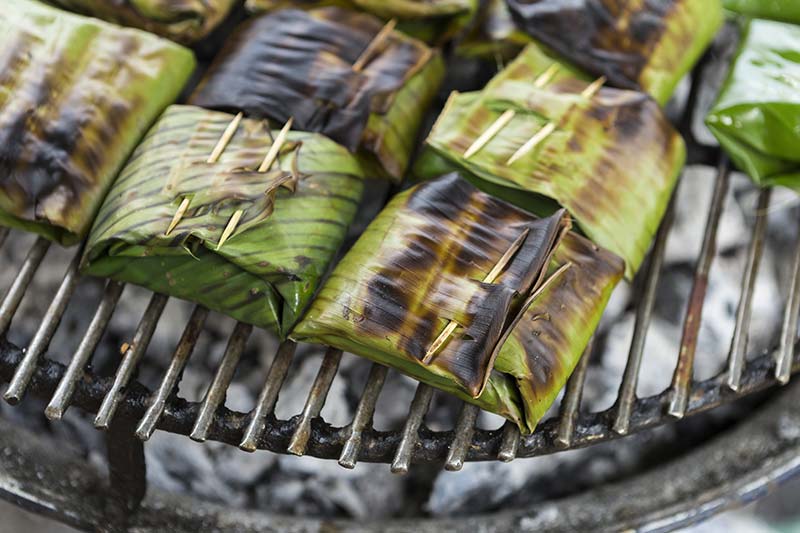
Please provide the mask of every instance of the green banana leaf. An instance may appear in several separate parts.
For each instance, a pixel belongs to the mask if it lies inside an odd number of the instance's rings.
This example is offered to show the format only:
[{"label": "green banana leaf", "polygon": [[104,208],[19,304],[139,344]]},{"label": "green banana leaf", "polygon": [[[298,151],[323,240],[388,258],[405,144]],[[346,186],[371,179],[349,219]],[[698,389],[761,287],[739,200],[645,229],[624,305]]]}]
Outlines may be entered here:
[{"label": "green banana leaf", "polygon": [[361,70],[352,67],[384,25],[372,15],[334,8],[322,8],[310,11],[282,10],[252,19],[241,27],[218,56],[190,100],[194,105],[229,111],[243,110],[247,116],[272,119],[282,124],[293,116],[293,129],[322,133],[351,150],[373,157],[389,176],[399,181],[405,172],[425,110],[437,92],[444,73],[441,56],[421,42],[394,30]]},{"label": "green banana leaf", "polygon": [[706,118],[706,124],[737,166],[761,186],[783,185],[800,191],[800,89],[800,26],[784,23],[756,19],[745,24],[739,50],[716,102]]},{"label": "green banana leaf", "polygon": [[34,232],[65,245],[75,244],[84,237],[107,190],[132,150],[162,110],[176,98],[194,69],[194,58],[190,51],[170,42],[138,30],[124,29],[92,18],[75,15],[30,0],[15,0],[0,10],[0,103],[0,224]]},{"label": "green banana leaf", "polygon": [[512,18],[505,0],[489,0],[483,1],[476,17],[476,21],[463,38],[456,43],[456,54],[463,57],[483,59],[503,62],[511,60],[527,45],[532,42],[532,38],[517,27]]},{"label": "green banana leaf", "polygon": [[465,27],[469,25],[478,9],[479,0],[428,0],[424,1],[414,0],[246,0],[246,7],[252,12],[258,13],[288,8],[306,9],[333,6],[362,11],[379,17],[385,21],[392,19],[398,20],[398,28],[406,34],[433,44],[443,44],[459,34]]},{"label": "green banana leaf", "polygon": [[163,36],[187,45],[193,44],[210,34],[228,15],[240,0],[68,0],[45,0],[50,3],[66,9],[119,24],[139,28]]},{"label": "green banana leaf", "polygon": [[[426,141],[426,151],[433,151],[435,156],[424,154],[414,171],[422,178],[436,177],[449,168],[464,169],[479,186],[541,216],[552,211],[553,200],[568,210],[584,233],[597,244],[617,254],[626,261],[626,277],[632,278],[644,258],[660,222],[685,159],[685,144],[655,102],[642,93],[603,87],[590,99],[580,95],[588,83],[575,77],[576,71],[563,64],[548,84],[538,88],[532,81],[552,67],[554,60],[536,46],[529,46],[480,92],[452,94]],[[464,156],[471,144],[507,110],[514,110],[514,116],[483,148],[469,158]],[[508,165],[509,157],[548,124],[555,127],[553,132],[518,160]],[[531,194],[514,195],[514,189]]]},{"label": "green banana leaf", "polygon": [[[454,173],[420,185],[396,195],[337,266],[308,311],[289,336],[295,340],[324,343],[377,361],[511,420],[525,433],[531,432],[572,371],[598,321],[612,289],[622,276],[622,260],[571,232],[563,210],[542,220],[481,192]],[[451,320],[458,325],[439,352],[427,364],[421,360]],[[485,279],[519,238],[525,239],[495,280]]]},{"label": "green banana leaf", "polygon": [[796,0],[723,0],[723,6],[729,10],[746,16],[764,19],[770,19],[798,24],[800,24],[800,3]]},{"label": "green banana leaf", "polygon": [[677,0],[665,1],[635,0],[623,2],[616,0],[578,0],[567,2],[560,0],[506,0],[516,24],[530,35],[596,77],[604,74],[612,86],[645,91],[662,105],[668,101],[681,78],[690,70],[713,39],[723,20],[723,11],[719,0]]},{"label": "green banana leaf", "polygon": [[[273,169],[263,173],[255,171],[265,157],[277,132],[270,132],[262,121],[243,119],[216,164],[206,162],[234,116],[191,106],[171,106],[146,136],[112,188],[92,228],[82,265],[84,272],[144,286],[156,292],[190,300],[238,319],[285,335],[311,297],[346,236],[347,227],[353,220],[364,189],[364,172],[357,158],[329,139],[316,133],[290,132]],[[232,236],[220,247],[222,232],[237,211],[244,212]],[[173,216],[186,198],[189,208],[171,233],[166,234]]]}]

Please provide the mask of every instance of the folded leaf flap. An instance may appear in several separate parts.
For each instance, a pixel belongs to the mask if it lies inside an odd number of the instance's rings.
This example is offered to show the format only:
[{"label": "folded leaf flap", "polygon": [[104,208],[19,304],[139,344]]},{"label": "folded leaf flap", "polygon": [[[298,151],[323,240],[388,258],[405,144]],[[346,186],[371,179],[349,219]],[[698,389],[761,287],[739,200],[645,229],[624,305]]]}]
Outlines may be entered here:
[{"label": "folded leaf flap", "polygon": [[507,0],[514,21],[529,34],[580,67],[597,76],[605,75],[611,85],[623,88],[642,90],[650,94],[660,103],[666,103],[678,82],[698,59],[722,22],[722,10],[719,0],[674,0],[670,2],[602,0],[578,0],[567,2],[559,0]]},{"label": "folded leaf flap", "polygon": [[[292,131],[271,170],[263,173],[252,170],[259,167],[277,133],[266,130],[263,121],[243,119],[215,164],[206,162],[234,116],[191,106],[170,106],[140,144],[107,197],[92,228],[83,265],[89,273],[141,284],[159,292],[193,300],[243,321],[285,333],[311,297],[342,242],[362,196],[364,173],[356,157],[323,135]],[[224,229],[237,211],[242,217],[223,247],[216,249]],[[170,235],[164,234],[184,199],[188,207]]]},{"label": "folded leaf flap", "polygon": [[5,2],[0,14],[0,39],[3,51],[0,55],[0,215],[6,223],[42,233],[64,244],[73,244],[85,236],[100,202],[117,173],[150,124],[166,106],[176,98],[194,68],[194,60],[190,51],[175,44],[140,31],[120,28],[92,18],[75,15],[27,0]]},{"label": "folded leaf flap", "polygon": [[322,133],[353,151],[358,147],[371,113],[386,113],[394,95],[430,58],[431,52],[424,44],[395,32],[391,33],[373,59],[360,71],[353,69],[353,65],[382,28],[383,23],[370,15],[334,8],[324,8],[308,12],[292,9],[283,10],[252,19],[239,28],[212,65],[200,85],[191,98],[191,103],[205,107],[224,110],[243,110],[248,116],[273,119],[282,123],[293,116],[295,129]]},{"label": "folded leaf flap", "polygon": [[586,239],[574,234],[568,234],[557,249],[549,275],[562,265],[571,265],[539,293],[528,301],[501,343],[494,368],[516,379],[518,389],[522,397],[527,429],[531,432],[565,384],[594,332],[612,291],[622,276],[624,266],[621,260],[613,254],[599,248]]}]

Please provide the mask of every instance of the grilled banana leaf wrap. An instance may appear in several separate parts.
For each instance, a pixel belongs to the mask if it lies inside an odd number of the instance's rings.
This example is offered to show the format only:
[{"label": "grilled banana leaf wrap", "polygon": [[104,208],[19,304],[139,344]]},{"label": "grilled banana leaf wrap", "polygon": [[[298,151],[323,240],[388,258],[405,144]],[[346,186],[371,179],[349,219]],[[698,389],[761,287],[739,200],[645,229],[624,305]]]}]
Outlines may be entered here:
[{"label": "grilled banana leaf wrap", "polygon": [[108,188],[133,149],[159,114],[178,96],[195,65],[192,53],[178,45],[139,30],[125,29],[92,18],[75,15],[30,0],[14,0],[0,9],[0,41],[4,42],[0,56],[0,225],[32,231],[65,245],[75,244],[85,236]]},{"label": "grilled banana leaf wrap", "polygon": [[531,37],[517,27],[512,18],[505,0],[487,0],[482,3],[475,20],[464,37],[457,42],[455,51],[457,55],[469,58],[476,58],[491,61],[510,61],[528,44],[532,42]]},{"label": "grilled banana leaf wrap", "polygon": [[506,0],[516,24],[533,37],[594,76],[605,75],[612,86],[645,91],[663,105],[670,97],[679,81],[693,66],[713,39],[723,20],[721,0],[677,0],[663,1],[641,0],[575,0],[567,2],[560,0]]},{"label": "grilled banana leaf wrap", "polygon": [[706,118],[706,124],[736,165],[761,186],[782,185],[800,191],[800,26],[778,22],[754,19],[745,25],[739,50],[717,100]]},{"label": "grilled banana leaf wrap", "polygon": [[727,9],[736,13],[752,17],[764,19],[770,19],[793,23],[800,24],[800,3],[796,0],[723,0],[723,6]]},{"label": "grilled banana leaf wrap", "polygon": [[209,35],[221,23],[241,0],[67,0],[45,0],[50,3],[69,10],[126,26],[136,27],[168,38],[187,45],[194,44]]},{"label": "grilled banana leaf wrap", "polygon": [[[452,94],[427,139],[427,148],[414,172],[421,177],[430,179],[453,167],[466,171],[465,175],[481,188],[540,215],[548,214],[558,205],[565,207],[581,229],[592,241],[622,257],[626,263],[626,277],[632,278],[644,258],[662,218],[685,160],[685,145],[656,102],[643,93],[603,87],[589,99],[581,94],[589,83],[578,78],[569,66],[561,65],[549,82],[540,87],[533,82],[546,71],[553,71],[554,60],[534,45],[530,45],[480,92]],[[481,149],[469,157],[464,155],[476,139],[510,109],[514,117]],[[517,160],[507,163],[514,153],[545,128],[553,131]]]},{"label": "grilled banana leaf wrap", "polygon": [[252,12],[258,13],[287,8],[310,9],[333,6],[365,12],[379,17],[385,21],[396,19],[399,29],[406,34],[433,44],[442,44],[459,35],[471,22],[478,10],[479,0],[302,0],[246,0],[246,7]]},{"label": "grilled banana leaf wrap", "polygon": [[[408,375],[513,421],[525,434],[532,431],[573,370],[595,328],[612,289],[622,276],[623,264],[619,258],[569,231],[569,221],[563,210],[542,220],[484,193],[454,173],[410,189],[395,196],[336,267],[307,312],[290,335],[293,339],[327,344],[395,368]],[[432,360],[423,363],[426,353],[452,320],[457,326]],[[521,238],[525,238],[495,280],[486,281],[488,276]]]},{"label": "grilled banana leaf wrap", "polygon": [[[362,169],[358,160],[338,144],[317,133],[291,132],[282,146],[276,163],[266,173],[257,171],[278,132],[270,132],[263,121],[243,119],[216,163],[206,162],[234,116],[191,106],[171,106],[146,136],[119,177],[103,205],[90,234],[82,268],[90,274],[145,286],[153,291],[193,301],[241,321],[272,330],[283,336],[304,308],[345,238],[347,227],[352,222],[364,188]],[[226,242],[219,247],[222,234],[237,211],[243,211],[238,225]],[[170,223],[186,198],[189,206],[177,225],[167,236]]]},{"label": "grilled banana leaf wrap", "polygon": [[334,8],[324,8],[311,11],[283,10],[252,19],[239,28],[216,59],[190,100],[194,105],[226,111],[243,111],[249,117],[267,118],[282,124],[293,117],[293,129],[322,133],[352,151],[361,151],[374,157],[391,177],[399,180],[405,172],[426,108],[436,94],[444,73],[440,54],[419,41],[393,30],[360,70],[353,67],[382,28],[384,23],[370,15]]}]

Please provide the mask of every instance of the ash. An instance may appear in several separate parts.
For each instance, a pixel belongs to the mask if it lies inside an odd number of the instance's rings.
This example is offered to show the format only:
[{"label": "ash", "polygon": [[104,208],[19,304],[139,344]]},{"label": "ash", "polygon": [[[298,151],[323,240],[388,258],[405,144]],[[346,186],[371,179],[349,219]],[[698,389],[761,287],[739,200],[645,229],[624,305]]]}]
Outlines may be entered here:
[{"label": "ash", "polygon": [[[617,441],[534,459],[521,459],[511,463],[467,463],[459,473],[442,472],[441,465],[413,465],[409,476],[392,476],[387,465],[359,464],[350,472],[329,461],[259,452],[250,454],[220,443],[197,444],[182,436],[157,431],[145,445],[149,482],[154,486],[215,502],[302,516],[376,518],[429,515],[443,516],[485,512],[564,496],[635,473],[706,440],[748,408],[737,404]],[[716,174],[714,167],[693,165],[686,168],[677,192],[675,220],[667,245],[652,325],[648,332],[637,392],[640,397],[658,394],[668,386],[677,360],[682,324]],[[722,217],[702,320],[695,365],[695,379],[707,379],[725,367],[755,213],[757,193],[747,178],[734,173]],[[775,189],[769,214],[768,236],[754,294],[748,353],[751,358],[773,348],[785,296],[779,288],[788,286],[799,212],[795,194]],[[632,284],[622,283],[615,292],[600,325],[588,369],[582,410],[601,411],[613,406],[626,362],[641,279]],[[0,401],[0,415],[58,439],[94,463],[104,463],[104,436],[92,427],[91,417],[73,407],[62,422],[52,423],[43,418],[44,402],[30,397],[15,409]],[[28,345],[75,251],[52,247],[17,312],[8,339],[21,347]],[[181,380],[178,396],[191,401],[200,401],[213,378],[234,322],[212,313]],[[102,375],[113,375],[120,361],[120,346],[131,338],[151,295],[143,289],[127,286],[92,361],[92,370]],[[277,347],[277,340],[257,329],[251,337],[226,398],[227,407],[246,413],[253,408]],[[157,387],[191,312],[191,303],[170,300],[138,370],[137,379],[151,390]],[[75,350],[103,293],[102,280],[82,279],[51,345],[48,356],[66,364]],[[371,363],[345,353],[321,415],[334,426],[344,426],[351,421]],[[277,403],[276,416],[286,419],[300,413],[321,361],[321,350],[300,345]],[[378,430],[401,429],[417,384],[392,370],[379,399],[373,423]],[[14,231],[0,251],[0,293],[8,288],[34,238]],[[454,398],[437,393],[425,423],[436,430],[452,429],[460,404]],[[731,54],[724,41],[712,55],[712,85],[720,79],[718,64]],[[479,426],[494,429],[503,423],[497,416],[481,413]],[[696,136],[708,145],[713,141],[695,120]],[[710,105],[706,89],[700,95],[699,108]],[[469,80],[477,79],[475,70],[461,65]]]}]

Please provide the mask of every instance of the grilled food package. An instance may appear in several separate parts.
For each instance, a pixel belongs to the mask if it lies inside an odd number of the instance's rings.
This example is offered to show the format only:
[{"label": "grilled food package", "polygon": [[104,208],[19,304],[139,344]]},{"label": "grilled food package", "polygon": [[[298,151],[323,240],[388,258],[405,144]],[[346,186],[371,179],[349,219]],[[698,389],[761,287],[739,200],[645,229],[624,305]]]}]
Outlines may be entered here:
[{"label": "grilled food package", "polygon": [[481,192],[454,173],[397,194],[343,258],[290,336],[296,340],[324,343],[395,368],[415,378],[512,420],[525,433],[531,432],[567,380],[591,337],[612,290],[623,274],[622,260],[568,230],[570,221],[562,210],[542,220]]},{"label": "grilled food package", "polygon": [[66,0],[46,0],[53,4],[80,13],[123,25],[139,28],[171,39],[181,43],[189,45],[201,40],[212,32],[227,17],[239,0]]},{"label": "grilled food package", "polygon": [[481,188],[540,215],[551,213],[559,205],[567,209],[583,232],[596,243],[622,257],[626,263],[626,275],[631,278],[643,260],[663,215],[685,159],[685,145],[656,102],[643,93],[602,87],[598,80],[591,82],[580,79],[576,71],[548,56],[537,45],[530,45],[480,92],[452,94],[426,141],[428,146],[415,170],[420,177],[431,178],[453,168],[464,170],[465,175]]},{"label": "grilled food package", "polygon": [[291,117],[293,129],[322,133],[352,151],[358,151],[375,159],[390,176],[399,180],[405,172],[425,110],[437,91],[443,76],[443,63],[439,54],[421,42],[395,31],[370,15],[334,8],[323,8],[311,11],[283,10],[252,19],[239,28],[215,61],[191,98],[191,103],[204,107],[228,111],[243,111],[248,117],[267,118],[284,125]]},{"label": "grilled food package", "polygon": [[681,0],[661,1],[637,0],[621,2],[617,0],[507,0],[508,6],[517,25],[537,40],[593,75],[606,77],[612,86],[645,91],[662,104],[669,99],[678,83],[700,57],[721,25],[723,18],[720,0]]},{"label": "grilled food package", "polygon": [[706,123],[736,165],[761,186],[782,185],[800,191],[800,77],[800,26],[785,23],[753,19],[744,27],[740,48],[716,102],[706,118]]},{"label": "grilled food package", "polygon": [[0,225],[19,228],[38,233],[68,246],[83,239],[106,192],[130,153],[155,119],[179,94],[195,66],[192,53],[178,45],[138,30],[125,29],[91,18],[72,14],[29,0],[13,0],[0,11],[0,39],[5,43],[0,57]]},{"label": "grilled food package", "polygon": [[734,12],[751,17],[766,19],[770,19],[800,24],[800,3],[796,0],[723,0],[723,4],[725,8]]},{"label": "grilled food package", "polygon": [[107,197],[92,228],[82,267],[87,273],[145,286],[157,292],[193,301],[247,323],[273,330],[283,336],[307,303],[343,241],[348,226],[354,218],[364,187],[360,162],[344,148],[318,133],[268,131],[264,122],[190,106],[170,106],[131,157]]},{"label": "grilled food package", "polygon": [[532,42],[532,38],[517,27],[512,18],[505,0],[488,0],[482,2],[474,23],[470,27],[464,38],[458,41],[455,51],[458,56],[503,62],[513,59],[526,45]]},{"label": "grilled food package", "polygon": [[312,9],[321,7],[334,6],[356,10],[374,15],[386,21],[394,19],[401,31],[430,43],[442,44],[457,36],[472,20],[478,8],[479,0],[298,0],[246,0],[246,6],[252,12],[264,12],[287,8]]}]

